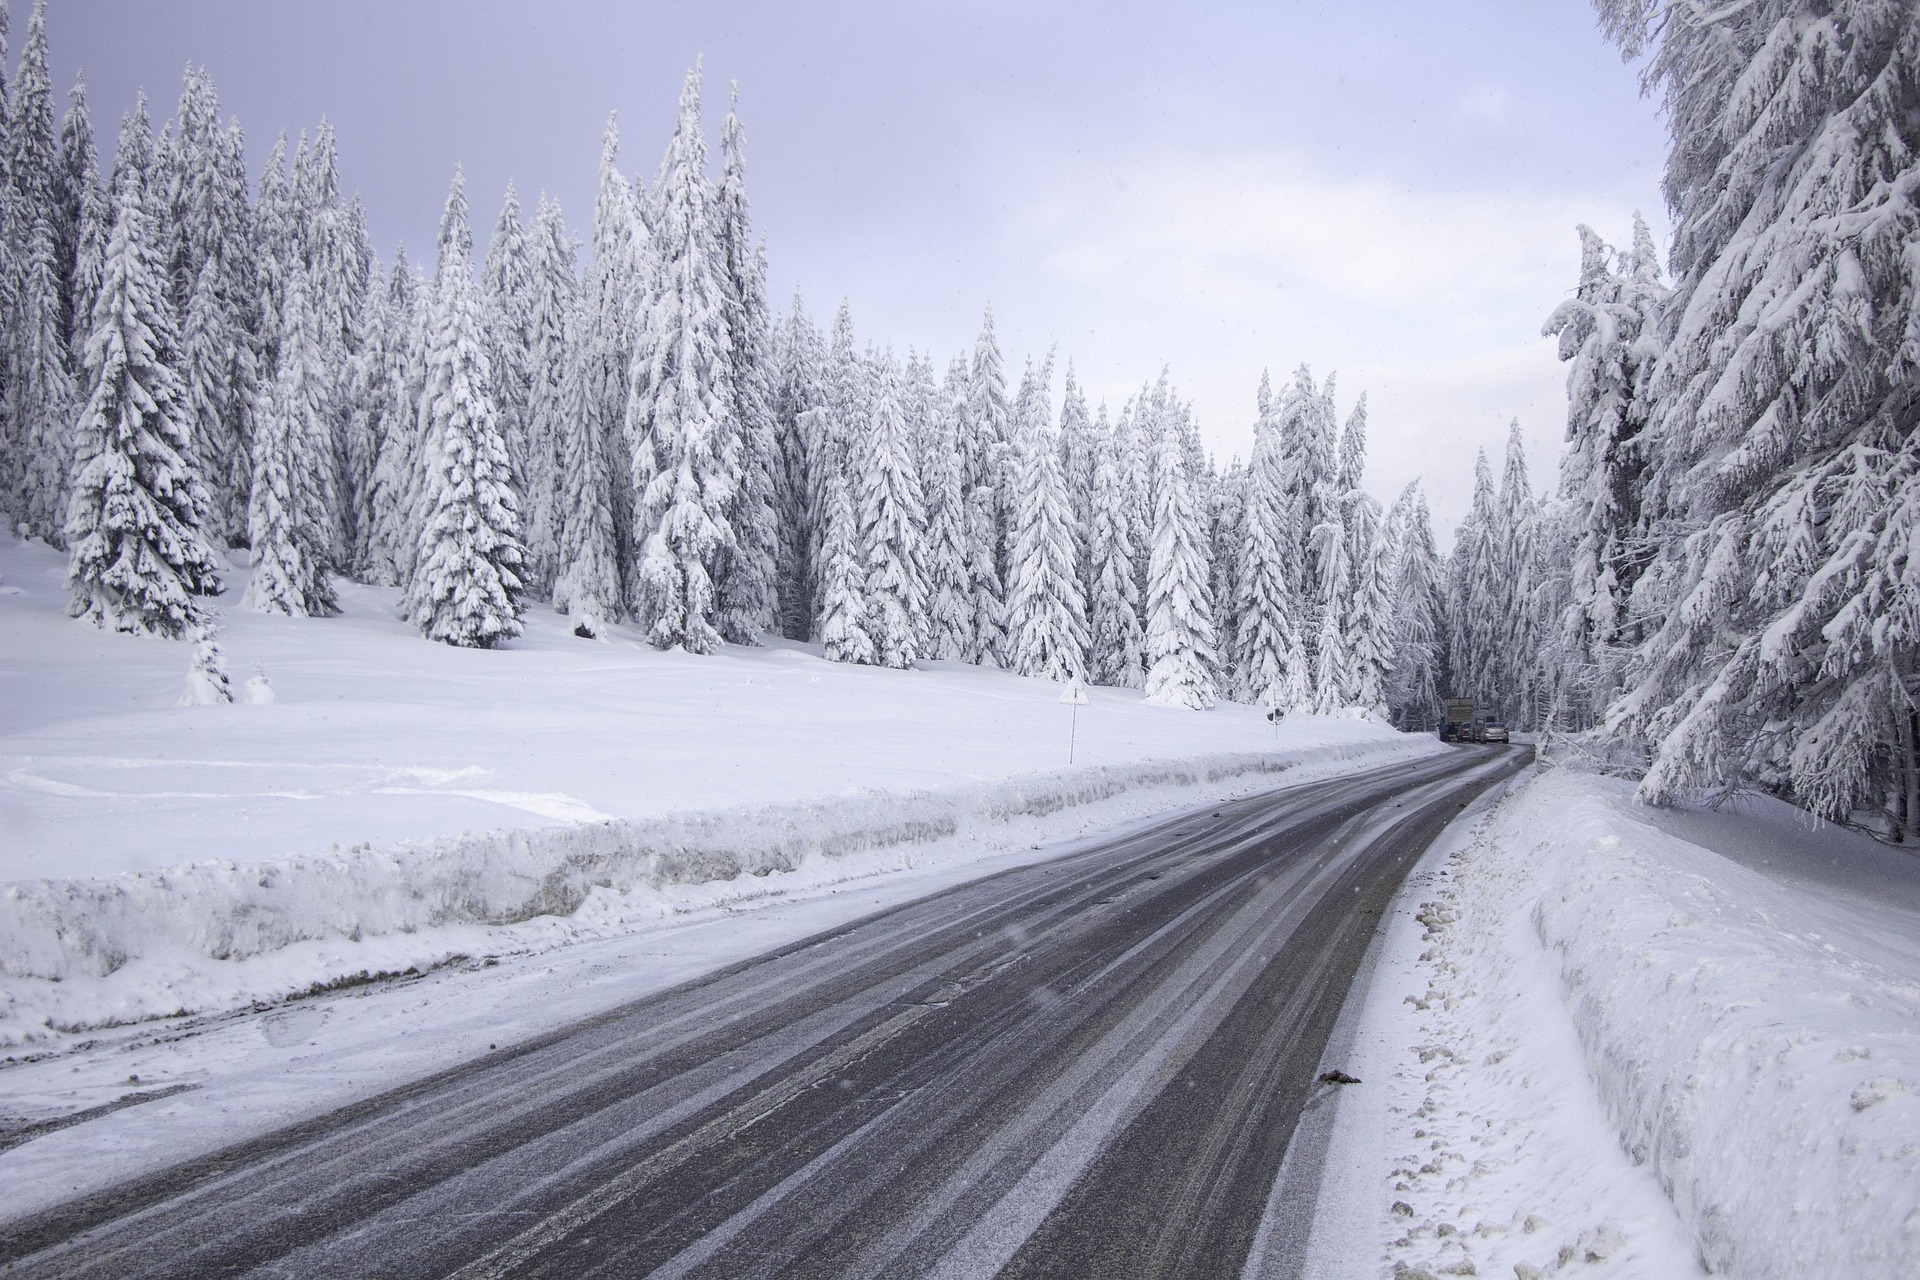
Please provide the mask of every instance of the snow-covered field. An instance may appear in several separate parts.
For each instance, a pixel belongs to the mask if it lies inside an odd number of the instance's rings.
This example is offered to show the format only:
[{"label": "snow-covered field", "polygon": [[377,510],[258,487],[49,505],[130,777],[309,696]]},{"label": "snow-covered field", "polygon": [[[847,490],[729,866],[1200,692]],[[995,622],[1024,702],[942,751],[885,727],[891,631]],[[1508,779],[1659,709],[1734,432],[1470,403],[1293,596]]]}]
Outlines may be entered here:
[{"label": "snow-covered field", "polygon": [[984,856],[1034,834],[1015,821],[1069,812],[1047,837],[1213,795],[1438,749],[1366,721],[1300,718],[1276,729],[1252,709],[1226,705],[1204,715],[1145,705],[1135,692],[1096,689],[1074,724],[1056,686],[960,665],[903,672],[829,664],[802,645],[730,650],[709,659],[654,651],[619,630],[604,644],[574,637],[557,616],[534,608],[524,638],[503,651],[474,652],[428,643],[392,617],[393,592],[342,584],[343,615],[322,620],[267,617],[235,608],[245,572],[230,574],[220,637],[237,682],[259,667],[277,695],[270,705],[181,706],[190,647],[100,633],[64,617],[63,558],[39,544],[0,544],[0,883],[0,1046],[45,1048],[104,1025],[243,1007],[334,982],[645,929],[688,908],[771,893],[777,872],[810,884]]},{"label": "snow-covered field", "polygon": [[1371,1084],[1342,1090],[1309,1273],[1319,1276],[1553,1275],[1678,1278],[1711,1272],[1744,1277],[1911,1276],[1920,1242],[1920,861],[1767,801],[1730,814],[1651,810],[1632,804],[1630,784],[1559,769],[1517,787],[1480,823],[1435,848],[1409,883],[1383,945],[1345,1069]]}]

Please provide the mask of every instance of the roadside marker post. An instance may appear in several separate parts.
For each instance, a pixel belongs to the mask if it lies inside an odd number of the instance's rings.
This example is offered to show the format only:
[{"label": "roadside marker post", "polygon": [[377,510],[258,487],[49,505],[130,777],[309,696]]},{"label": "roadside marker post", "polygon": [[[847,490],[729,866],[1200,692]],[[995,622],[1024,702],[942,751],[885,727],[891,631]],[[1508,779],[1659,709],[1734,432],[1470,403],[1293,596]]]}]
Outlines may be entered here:
[{"label": "roadside marker post", "polygon": [[1070,723],[1069,766],[1073,764],[1077,737],[1077,712],[1079,706],[1091,704],[1086,687],[1079,674],[1075,674],[1068,682],[1059,700],[1063,704],[1067,704],[1071,706]]}]

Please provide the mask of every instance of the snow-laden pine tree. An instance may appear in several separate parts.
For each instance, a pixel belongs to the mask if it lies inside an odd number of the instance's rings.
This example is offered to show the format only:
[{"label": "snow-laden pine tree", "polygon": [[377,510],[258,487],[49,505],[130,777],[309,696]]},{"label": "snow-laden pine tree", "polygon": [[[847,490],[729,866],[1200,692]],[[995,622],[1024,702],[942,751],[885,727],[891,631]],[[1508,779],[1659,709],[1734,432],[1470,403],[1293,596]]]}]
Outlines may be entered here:
[{"label": "snow-laden pine tree", "polygon": [[1569,545],[1563,566],[1570,605],[1541,640],[1554,643],[1559,670],[1556,679],[1583,726],[1592,724],[1618,694],[1631,650],[1643,637],[1641,625],[1628,614],[1628,600],[1650,555],[1640,510],[1648,457],[1644,433],[1652,407],[1651,382],[1659,354],[1658,323],[1667,295],[1648,228],[1636,213],[1633,249],[1616,255],[1588,226],[1578,227],[1582,247],[1580,279],[1574,296],[1558,306],[1543,325],[1543,334],[1559,338],[1559,356],[1567,365],[1568,424],[1560,468],[1559,497]]},{"label": "snow-laden pine tree", "polygon": [[524,464],[523,534],[528,553],[527,578],[530,594],[549,598],[557,570],[562,513],[561,506],[562,443],[568,429],[567,377],[571,359],[570,328],[578,303],[575,244],[567,234],[559,205],[543,193],[537,204],[527,250],[529,262],[527,329],[527,453]]},{"label": "snow-laden pine tree", "polygon": [[62,276],[59,264],[56,193],[57,159],[53,127],[51,83],[47,72],[44,0],[39,0],[32,12],[18,70],[7,106],[4,208],[0,291],[5,309],[4,350],[0,350],[0,385],[6,389],[0,416],[9,432],[0,442],[9,488],[0,501],[32,535],[58,544],[65,513],[67,463],[76,402],[68,351],[61,340]]},{"label": "snow-laden pine tree", "polygon": [[1501,634],[1506,623],[1498,611],[1508,602],[1500,576],[1498,552],[1498,505],[1491,468],[1483,449],[1476,454],[1474,489],[1469,512],[1458,529],[1447,572],[1449,694],[1473,699],[1485,707],[1493,707],[1505,695],[1501,687],[1503,656]]},{"label": "snow-laden pine tree", "polygon": [[489,648],[519,633],[522,554],[509,462],[491,399],[482,300],[472,277],[472,248],[462,174],[457,168],[442,221],[438,262],[432,290],[425,386],[419,400],[418,446],[422,476],[419,548],[403,606],[409,619],[428,638],[463,647]]},{"label": "snow-laden pine tree", "polygon": [[1347,551],[1348,541],[1344,525],[1336,521],[1319,524],[1313,531],[1311,545],[1316,564],[1315,577],[1321,592],[1313,656],[1313,705],[1317,714],[1332,714],[1354,703],[1353,659],[1345,617],[1352,592],[1352,573]]},{"label": "snow-laden pine tree", "polygon": [[252,473],[252,415],[260,389],[255,337],[258,327],[253,228],[242,139],[237,123],[223,130],[215,88],[203,69],[188,68],[164,167],[172,227],[169,255],[171,297],[180,319],[184,379],[196,425],[197,461],[212,502],[210,536],[221,545],[245,545],[249,519],[248,495]]},{"label": "snow-laden pine tree", "polygon": [[1640,795],[1652,801],[1748,779],[1776,787],[1831,818],[1873,807],[1920,839],[1914,709],[1920,688],[1912,550],[1920,487],[1913,405],[1920,396],[1919,279],[1912,248],[1920,235],[1919,27],[1910,5],[1864,0],[1801,0],[1672,8],[1637,0],[1604,0],[1602,21],[1629,56],[1652,50],[1642,84],[1660,92],[1673,141],[1664,187],[1677,217],[1670,260],[1675,279],[1653,391],[1644,515],[1661,553],[1635,587],[1634,612],[1661,625],[1642,645],[1614,721],[1653,753]]},{"label": "snow-laden pine tree", "polygon": [[301,616],[331,614],[338,609],[327,566],[327,513],[321,506],[324,487],[320,474],[331,460],[325,455],[328,394],[333,383],[325,372],[317,318],[310,300],[305,266],[295,261],[285,277],[278,318],[277,370],[255,414],[253,476],[249,489],[248,532],[253,569],[243,604],[256,611]]},{"label": "snow-laden pine tree", "polygon": [[1018,674],[1063,682],[1084,676],[1088,643],[1085,601],[1080,589],[1079,548],[1073,525],[1073,507],[1061,467],[1060,450],[1050,423],[1051,355],[1037,372],[1030,371],[1023,383],[1013,422],[1011,505],[1009,509],[1009,573],[1006,608],[1009,665]]},{"label": "snow-laden pine tree", "polygon": [[531,424],[532,326],[534,272],[528,240],[515,187],[510,180],[486,251],[482,274],[491,384],[501,435],[505,442],[519,495],[524,499],[531,486],[529,462]]},{"label": "snow-laden pine tree", "polygon": [[635,503],[633,537],[636,561],[632,589],[636,617],[654,646],[711,654],[720,643],[716,578],[736,546],[730,519],[738,491],[741,449],[726,311],[726,264],[715,226],[712,190],[705,173],[706,149],[699,122],[700,71],[697,63],[684,81],[678,118],[653,197],[653,262],[630,378],[626,426]]},{"label": "snow-laden pine tree", "polygon": [[865,570],[865,631],[872,644],[872,661],[877,665],[906,669],[925,651],[927,586],[924,562],[925,514],[908,426],[900,401],[900,376],[891,354],[870,358],[871,416],[858,438],[853,456],[856,462],[858,539]]},{"label": "snow-laden pine tree", "polygon": [[1145,700],[1157,704],[1198,710],[1213,707],[1215,696],[1212,668],[1215,658],[1202,518],[1190,488],[1185,451],[1177,431],[1162,432],[1155,451],[1153,471],[1155,511],[1148,577],[1145,640]]},{"label": "snow-laden pine tree", "polygon": [[608,460],[609,500],[614,522],[617,562],[624,593],[632,551],[628,541],[634,512],[625,424],[635,340],[645,301],[645,283],[651,273],[646,228],[639,220],[635,192],[618,169],[618,134],[615,116],[610,115],[604,132],[594,210],[590,260],[585,276],[575,358],[579,379],[579,405],[589,427],[599,438],[595,448]]},{"label": "snow-laden pine tree", "polygon": [[1349,695],[1351,704],[1370,710],[1384,709],[1394,660],[1392,645],[1392,587],[1390,558],[1384,542],[1381,510],[1373,498],[1363,493],[1351,506],[1354,527],[1347,536],[1355,558],[1351,566],[1352,582],[1346,610],[1346,638],[1350,667]]},{"label": "snow-laden pine tree", "polygon": [[1304,710],[1311,706],[1308,665],[1300,631],[1301,611],[1292,592],[1300,575],[1293,564],[1301,539],[1289,522],[1294,510],[1288,501],[1286,439],[1263,373],[1253,451],[1246,478],[1246,493],[1237,564],[1236,592],[1239,618],[1234,659],[1235,695],[1241,701],[1281,711]]},{"label": "snow-laden pine tree", "polygon": [[[144,174],[131,168],[117,175],[115,216],[86,350],[85,368],[89,393],[76,427],[72,494],[65,529],[70,551],[67,585],[74,592],[69,613],[106,629],[178,638],[188,635],[203,617],[196,596],[220,590],[216,563],[201,534],[208,498],[188,462],[191,445],[163,265],[148,235]],[[128,120],[125,130],[145,132],[144,117]]]},{"label": "snow-laden pine tree", "polygon": [[743,644],[778,629],[779,512],[784,471],[774,418],[774,376],[764,248],[752,238],[745,183],[744,131],[738,116],[738,87],[735,83],[722,127],[722,175],[714,206],[724,270],[726,324],[730,340],[734,414],[739,437],[739,479],[729,519],[735,541],[720,570],[718,627],[726,639]]},{"label": "snow-laden pine tree", "polygon": [[1404,731],[1422,731],[1437,727],[1441,699],[1440,676],[1444,630],[1442,610],[1443,571],[1435,545],[1427,502],[1417,479],[1404,488],[1389,514],[1387,525],[1391,562],[1391,625],[1389,633],[1392,664],[1387,680],[1386,700],[1393,723]]},{"label": "snow-laden pine tree", "polygon": [[1321,613],[1326,596],[1325,585],[1317,573],[1322,558],[1314,551],[1313,540],[1319,525],[1339,521],[1337,422],[1333,407],[1333,376],[1317,387],[1310,369],[1303,363],[1274,400],[1283,461],[1285,522],[1294,531],[1296,542],[1289,554],[1292,594],[1301,607],[1301,636],[1308,646],[1310,661],[1317,661],[1317,639],[1322,630]]},{"label": "snow-laden pine tree", "polygon": [[100,280],[100,249],[105,240],[107,218],[105,192],[99,177],[97,155],[82,77],[77,75],[69,96],[69,107],[62,120],[54,184],[56,243],[55,259],[61,272],[61,331],[72,355],[72,366],[77,372],[88,329],[92,302]]},{"label": "snow-laden pine tree", "polygon": [[391,586],[403,586],[409,577],[418,542],[413,516],[418,489],[418,391],[424,384],[424,324],[428,287],[406,257],[404,246],[397,246],[387,278],[387,300],[380,314],[385,331],[382,337],[386,366],[381,378],[384,395],[370,410],[379,416],[379,448],[369,492],[368,564],[364,571],[366,581]]},{"label": "snow-laden pine tree", "polygon": [[362,305],[360,320],[361,342],[345,385],[351,399],[347,419],[348,453],[356,474],[364,473],[366,479],[352,488],[354,507],[344,521],[351,533],[342,570],[356,581],[377,581],[382,577],[376,552],[380,487],[383,483],[382,462],[393,394],[390,378],[395,368],[394,347],[404,341],[404,333],[395,322],[393,290],[384,274],[376,265],[369,294]]},{"label": "snow-laden pine tree", "polygon": [[1523,728],[1533,728],[1543,596],[1538,553],[1541,518],[1538,500],[1532,489],[1518,420],[1511,423],[1492,530],[1498,627],[1495,639],[1495,703],[1508,722]]},{"label": "snow-laden pine tree", "polygon": [[777,585],[781,632],[789,639],[804,640],[812,637],[817,578],[813,554],[820,542],[817,520],[824,508],[812,454],[825,404],[820,338],[797,291],[788,313],[775,330],[773,340],[773,414],[783,483],[776,489],[782,499],[777,526],[780,534]]},{"label": "snow-laden pine tree", "polygon": [[869,613],[864,595],[865,567],[860,553],[858,519],[851,491],[851,481],[842,469],[826,474],[823,533],[819,556],[821,593],[816,624],[825,657],[831,661],[869,665],[875,660],[875,646],[865,627]]},{"label": "snow-laden pine tree", "polygon": [[1126,445],[1110,430],[1097,433],[1088,537],[1093,583],[1089,603],[1089,678],[1097,684],[1140,689],[1144,681],[1144,644],[1135,562],[1141,550],[1134,541],[1131,487],[1125,478],[1131,461],[1126,455]]},{"label": "snow-laden pine tree", "polygon": [[1076,379],[1073,366],[1070,360],[1066,372],[1060,420],[1059,447],[1061,469],[1072,511],[1072,527],[1076,541],[1078,577],[1083,600],[1091,600],[1093,587],[1093,563],[1086,536],[1092,525],[1092,498],[1099,441],[1094,423],[1089,414],[1086,398]]},{"label": "snow-laden pine tree", "polygon": [[1249,471],[1236,457],[1222,474],[1210,474],[1207,507],[1209,594],[1212,601],[1217,653],[1216,676],[1220,694],[1231,699],[1236,689],[1237,635],[1240,621],[1237,586]]},{"label": "snow-laden pine tree", "polygon": [[867,375],[855,345],[854,327],[849,302],[843,298],[817,368],[817,405],[801,415],[799,426],[811,481],[807,520],[811,541],[808,550],[813,595],[811,606],[817,639],[825,587],[825,548],[829,522],[826,504],[829,495],[828,478],[837,471],[849,477],[849,501],[854,504],[857,524],[857,500],[852,484],[852,444],[866,416]]},{"label": "snow-laden pine tree", "polygon": [[972,620],[971,580],[968,565],[968,510],[964,501],[959,432],[965,418],[968,377],[964,358],[955,357],[930,408],[930,425],[920,458],[923,494],[927,512],[926,555],[928,590],[928,653],[933,659],[964,662],[970,657]]},{"label": "snow-laden pine tree", "polygon": [[1005,515],[1007,495],[1006,462],[1010,421],[1005,375],[988,308],[975,346],[970,374],[967,413],[961,433],[968,515],[968,559],[973,609],[971,661],[983,665],[1005,666],[1006,646],[1005,599]]}]

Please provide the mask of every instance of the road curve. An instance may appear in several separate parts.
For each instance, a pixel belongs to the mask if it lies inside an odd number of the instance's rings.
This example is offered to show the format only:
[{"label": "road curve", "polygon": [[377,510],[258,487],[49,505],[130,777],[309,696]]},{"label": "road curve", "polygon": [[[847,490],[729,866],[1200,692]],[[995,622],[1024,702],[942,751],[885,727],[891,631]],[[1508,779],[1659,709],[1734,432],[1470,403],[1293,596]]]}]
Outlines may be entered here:
[{"label": "road curve", "polygon": [[309,1123],[19,1222],[0,1233],[6,1276],[695,1277],[1237,1276],[1243,1267],[1343,997],[1377,924],[1410,865],[1468,800],[1520,767],[1526,753],[1469,748],[1420,762],[1191,812],[1116,840],[913,902]]}]

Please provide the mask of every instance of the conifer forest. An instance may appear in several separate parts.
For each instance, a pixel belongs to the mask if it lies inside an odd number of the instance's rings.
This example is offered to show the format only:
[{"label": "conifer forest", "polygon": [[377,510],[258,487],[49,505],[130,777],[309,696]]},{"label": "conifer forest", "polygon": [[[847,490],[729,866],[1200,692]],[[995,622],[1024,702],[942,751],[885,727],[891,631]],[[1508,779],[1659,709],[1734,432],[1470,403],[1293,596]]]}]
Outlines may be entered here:
[{"label": "conifer forest", "polygon": [[1570,236],[1565,300],[1542,318],[1567,372],[1568,415],[1558,460],[1527,459],[1517,424],[1504,456],[1474,458],[1472,510],[1457,530],[1436,530],[1417,482],[1386,506],[1366,493],[1367,402],[1285,352],[1246,390],[1251,456],[1210,458],[1173,372],[1149,368],[1123,403],[1088,403],[1069,351],[1003,352],[987,301],[970,351],[899,351],[831,300],[768,297],[766,247],[754,231],[740,86],[713,140],[702,131],[702,68],[687,72],[671,137],[634,139],[607,120],[591,211],[449,181],[435,245],[377,256],[345,157],[324,120],[279,141],[256,173],[208,75],[189,67],[172,114],[155,102],[97,129],[80,82],[57,104],[40,0],[15,48],[0,140],[0,498],[9,524],[66,552],[72,615],[102,628],[219,645],[208,597],[235,562],[252,564],[243,609],[327,616],[342,580],[394,586],[422,640],[487,649],[511,641],[529,609],[556,610],[583,639],[629,622],[655,647],[702,655],[770,636],[815,642],[833,662],[903,668],[929,658],[1145,691],[1151,701],[1203,711],[1222,698],[1280,712],[1380,714],[1405,730],[1433,729],[1446,697],[1472,697],[1519,729],[1564,737],[1640,782],[1645,799],[1754,786],[1891,838],[1920,839],[1920,29],[1907,4],[1766,0],[1693,22],[1650,0],[1601,0],[1602,25],[1662,103],[1676,140],[1664,179],[1676,229],[1665,247],[1640,223],[1628,245]]}]

